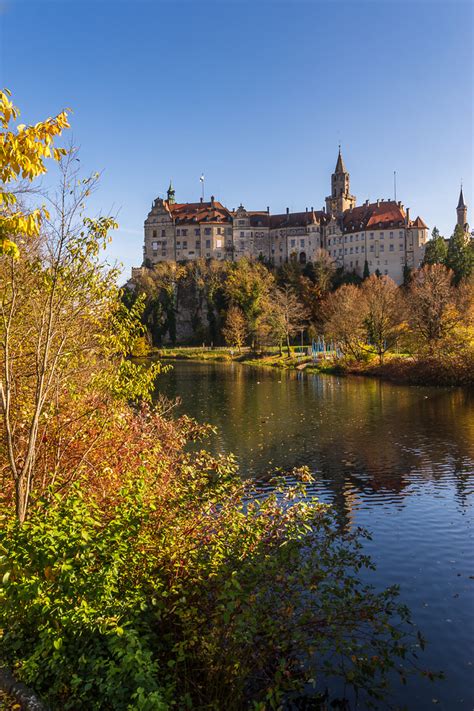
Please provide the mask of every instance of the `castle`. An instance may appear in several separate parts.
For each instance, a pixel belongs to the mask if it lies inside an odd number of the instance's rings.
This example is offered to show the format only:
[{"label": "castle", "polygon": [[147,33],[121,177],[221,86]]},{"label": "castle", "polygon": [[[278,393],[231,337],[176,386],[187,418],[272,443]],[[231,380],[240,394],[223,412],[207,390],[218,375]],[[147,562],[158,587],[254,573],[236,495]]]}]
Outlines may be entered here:
[{"label": "castle", "polygon": [[[235,210],[229,210],[212,196],[209,202],[177,203],[171,182],[165,199],[156,198],[144,224],[145,235],[143,266],[150,267],[161,261],[187,261],[199,258],[223,260],[237,260],[243,257],[263,260],[277,267],[292,258],[303,264],[314,260],[322,248],[326,251],[337,266],[361,276],[367,270],[389,276],[398,284],[402,284],[405,268],[417,268],[421,263],[429,229],[421,218],[411,219],[409,210],[400,202],[383,199],[357,206],[355,196],[350,193],[350,179],[339,148],[335,170],[331,178],[331,193],[326,199],[322,210],[307,209],[303,212],[271,214],[269,209],[251,212],[241,205]],[[458,209],[458,220],[467,218],[461,192],[462,209]]]}]

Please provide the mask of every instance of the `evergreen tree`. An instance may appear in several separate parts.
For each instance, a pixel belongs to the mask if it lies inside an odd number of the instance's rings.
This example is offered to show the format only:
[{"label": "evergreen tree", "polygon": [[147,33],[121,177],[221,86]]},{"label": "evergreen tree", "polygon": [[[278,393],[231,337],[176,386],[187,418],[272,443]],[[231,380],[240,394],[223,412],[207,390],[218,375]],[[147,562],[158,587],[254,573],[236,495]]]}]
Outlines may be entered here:
[{"label": "evergreen tree", "polygon": [[447,252],[446,265],[453,271],[454,275],[453,280],[456,285],[460,283],[463,279],[468,279],[473,272],[474,262],[474,253],[472,241],[466,234],[461,225],[456,225],[454,232],[450,239]]},{"label": "evergreen tree", "polygon": [[445,264],[446,262],[448,248],[444,239],[440,234],[438,229],[434,226],[432,233],[431,240],[428,241],[425,246],[425,253],[423,262],[423,266],[435,264]]},{"label": "evergreen tree", "polygon": [[363,278],[364,280],[368,278],[370,276],[370,272],[368,262],[366,259],[364,263]]},{"label": "evergreen tree", "polygon": [[403,286],[406,287],[410,284],[412,276],[412,267],[411,267],[406,264],[405,264],[403,268]]}]

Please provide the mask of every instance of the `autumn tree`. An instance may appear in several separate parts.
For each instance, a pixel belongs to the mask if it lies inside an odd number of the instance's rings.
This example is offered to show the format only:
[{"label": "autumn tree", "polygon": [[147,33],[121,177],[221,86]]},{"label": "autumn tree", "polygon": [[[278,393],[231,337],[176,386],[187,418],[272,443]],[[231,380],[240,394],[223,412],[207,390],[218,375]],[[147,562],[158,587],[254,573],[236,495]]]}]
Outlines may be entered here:
[{"label": "autumn tree", "polygon": [[242,347],[245,343],[248,332],[247,324],[242,310],[236,306],[230,306],[227,313],[223,333],[224,338],[227,345],[233,348],[237,348],[238,352],[241,353]]},{"label": "autumn tree", "polygon": [[265,304],[274,285],[274,278],[267,268],[260,263],[243,259],[232,265],[228,272],[225,284],[225,290],[229,301],[240,307],[245,316],[248,325],[251,341],[251,348],[255,350],[258,322],[264,312]]},{"label": "autumn tree", "polygon": [[426,243],[423,262],[423,265],[445,264],[447,256],[447,246],[444,237],[441,236],[438,229],[434,226],[432,233],[431,239]]},{"label": "autumn tree", "polygon": [[[407,297],[407,307],[408,321],[411,331],[414,335],[416,346],[422,353],[426,348],[431,355],[437,349],[446,348],[448,339],[453,336],[457,330],[467,327],[472,320],[472,288],[469,284],[456,288],[452,282],[452,272],[441,264],[428,264],[414,274]],[[460,335],[461,340],[465,340],[462,329]]]},{"label": "autumn tree", "polygon": [[290,344],[290,339],[308,324],[309,312],[301,302],[296,293],[290,286],[287,285],[276,290],[271,300],[269,312],[269,320],[280,344],[280,353],[282,340],[286,345],[288,359],[291,355]]},{"label": "autumn tree", "polygon": [[361,309],[367,333],[367,340],[369,345],[374,348],[379,358],[379,363],[383,362],[384,354],[395,345],[403,331],[403,303],[399,288],[390,277],[373,275],[364,281],[360,288],[361,298]]},{"label": "autumn tree", "polygon": [[[63,148],[54,148],[54,141],[69,125],[66,111],[62,112],[53,118],[49,118],[32,126],[18,124],[15,129],[12,125],[21,114],[10,100],[10,92],[5,89],[0,92],[0,252],[15,257],[19,255],[18,241],[17,236],[30,237],[38,236],[42,222],[48,214],[44,207],[37,207],[33,209],[23,209],[19,206],[16,191],[19,181],[24,181],[26,186],[46,172],[45,159],[52,158],[57,161],[66,154]],[[26,189],[23,185],[22,192]]]},{"label": "autumn tree", "polygon": [[327,337],[335,341],[342,353],[358,360],[362,357],[363,351],[362,345],[366,334],[362,304],[361,289],[348,283],[328,295],[323,305],[323,311],[325,318],[325,325],[324,330]]},{"label": "autumn tree", "polygon": [[[107,243],[109,231],[115,227],[114,219],[105,217],[91,219],[84,215],[83,206],[98,178],[79,179],[75,151],[70,151],[60,162],[61,181],[58,194],[50,196],[50,217],[44,221],[39,236],[15,236],[21,251],[21,259],[7,253],[0,257],[0,391],[2,435],[1,448],[5,463],[4,478],[13,484],[17,519],[24,522],[33,495],[46,486],[57,484],[65,485],[79,471],[101,431],[102,424],[97,419],[94,436],[85,439],[84,430],[98,414],[104,399],[119,397],[130,399],[139,394],[140,380],[134,367],[125,357],[134,337],[142,334],[136,317],[139,304],[130,312],[121,309],[116,283],[119,272],[100,261],[100,253]],[[38,462],[44,458],[43,479],[38,481]],[[82,454],[76,458],[70,454],[80,440]],[[52,452],[52,458],[47,458],[46,451]],[[49,441],[56,443],[50,450]]]}]

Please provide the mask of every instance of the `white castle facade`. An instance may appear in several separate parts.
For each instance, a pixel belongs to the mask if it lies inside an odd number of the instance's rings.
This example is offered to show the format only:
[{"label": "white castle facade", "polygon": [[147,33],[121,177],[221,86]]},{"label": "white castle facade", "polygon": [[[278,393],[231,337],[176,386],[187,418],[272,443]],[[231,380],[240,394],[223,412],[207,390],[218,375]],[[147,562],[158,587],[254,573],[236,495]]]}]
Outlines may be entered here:
[{"label": "white castle facade", "polygon": [[350,178],[339,149],[336,167],[331,179],[331,194],[325,199],[325,207],[321,210],[307,209],[303,212],[291,213],[288,208],[284,214],[271,214],[269,210],[249,211],[242,204],[237,210],[230,210],[212,197],[210,202],[186,203],[176,202],[174,189],[170,183],[166,199],[156,198],[143,226],[145,231],[143,266],[150,267],[161,261],[187,261],[199,258],[236,261],[240,258],[259,259],[278,267],[292,258],[303,264],[314,260],[322,249],[334,260],[335,266],[362,276],[366,263],[370,273],[377,272],[389,276],[398,284],[402,284],[405,268],[418,268],[423,258],[424,246],[428,238],[428,227],[420,217],[411,220],[409,209],[400,202],[384,200],[357,205],[355,196],[350,194]]}]

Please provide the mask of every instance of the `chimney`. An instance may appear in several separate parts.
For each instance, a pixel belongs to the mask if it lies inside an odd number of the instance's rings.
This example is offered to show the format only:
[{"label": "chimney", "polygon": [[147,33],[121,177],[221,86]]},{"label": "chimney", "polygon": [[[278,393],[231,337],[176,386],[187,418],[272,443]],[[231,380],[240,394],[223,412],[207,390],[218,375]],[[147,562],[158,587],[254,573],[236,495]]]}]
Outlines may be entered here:
[{"label": "chimney", "polygon": [[397,203],[399,208],[403,207],[402,206],[402,205],[401,201],[397,201],[399,202]]},{"label": "chimney", "polygon": [[410,208],[407,207],[406,210],[406,223],[409,224],[410,220]]},{"label": "chimney", "polygon": [[380,199],[377,199],[377,207],[381,206],[380,205]]},{"label": "chimney", "polygon": [[203,199],[204,198],[200,197],[200,203],[203,203]]},{"label": "chimney", "polygon": [[308,212],[308,207],[305,208],[306,212],[307,214]]},{"label": "chimney", "polygon": [[211,205],[213,208],[215,199],[214,195],[211,195]]},{"label": "chimney", "polygon": [[270,209],[268,205],[267,208],[267,214],[270,214]]},{"label": "chimney", "polygon": [[289,215],[289,207],[287,207],[286,210],[286,214]]},{"label": "chimney", "polygon": [[325,214],[325,206],[323,206],[322,209],[323,214]]}]

